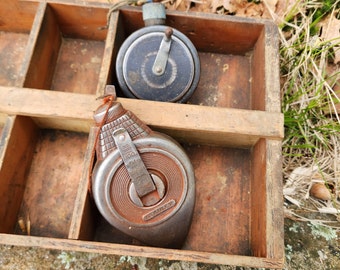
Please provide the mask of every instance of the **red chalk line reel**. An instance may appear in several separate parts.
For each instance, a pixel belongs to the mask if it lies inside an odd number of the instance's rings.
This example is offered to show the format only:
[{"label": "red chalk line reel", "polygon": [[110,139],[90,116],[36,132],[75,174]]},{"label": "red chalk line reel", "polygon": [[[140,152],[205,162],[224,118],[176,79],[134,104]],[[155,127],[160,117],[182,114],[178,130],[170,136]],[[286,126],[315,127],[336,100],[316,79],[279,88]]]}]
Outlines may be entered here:
[{"label": "red chalk line reel", "polygon": [[120,102],[113,102],[112,106],[105,104],[99,107],[94,114],[95,123],[100,126],[106,114],[107,119],[100,129],[100,132],[96,147],[96,154],[97,160],[92,175],[92,191],[95,203],[101,214],[111,225],[128,235],[146,244],[153,246],[178,248],[182,246],[190,227],[195,200],[195,183],[194,170],[188,157],[180,145],[171,138],[163,134],[153,131],[131,112],[124,109]]}]

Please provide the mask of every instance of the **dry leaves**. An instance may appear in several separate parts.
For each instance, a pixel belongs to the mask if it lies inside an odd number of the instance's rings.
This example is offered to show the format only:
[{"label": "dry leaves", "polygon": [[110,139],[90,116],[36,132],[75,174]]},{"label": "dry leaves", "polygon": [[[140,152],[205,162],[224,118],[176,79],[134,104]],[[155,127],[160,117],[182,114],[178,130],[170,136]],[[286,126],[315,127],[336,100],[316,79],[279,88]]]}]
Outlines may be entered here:
[{"label": "dry leaves", "polygon": [[[323,214],[340,214],[340,206],[337,198],[339,194],[338,185],[338,179],[335,179],[325,173],[321,175],[318,171],[318,166],[313,167],[298,167],[293,170],[289,176],[284,186],[283,191],[284,198],[292,204],[299,208],[307,209],[307,204],[314,209],[310,209],[311,213],[316,211]],[[333,188],[331,191],[330,187],[331,183]],[[307,201],[313,202],[309,205]]]},{"label": "dry leaves", "polygon": [[334,54],[334,63],[336,64],[340,62],[340,20],[338,20],[333,14],[329,14],[320,24],[321,30],[321,35],[320,37],[322,41],[331,43],[334,47],[333,46]]},{"label": "dry leaves", "polygon": [[285,0],[267,0],[259,1],[258,3],[254,2],[249,2],[246,0],[188,0],[175,0],[177,1],[167,2],[166,4],[167,8],[171,10],[177,10],[186,11],[190,9],[190,11],[194,11],[210,13],[226,14],[230,14],[243,17],[270,18],[272,18],[273,13],[276,12],[277,7],[279,1],[287,1]]},{"label": "dry leaves", "polygon": [[237,8],[234,2],[236,2],[237,1],[229,0],[211,0],[211,11],[213,12],[217,12],[219,8],[224,8],[225,11],[229,13],[236,13],[234,12],[238,9]]},{"label": "dry leaves", "polygon": [[216,13],[233,14],[237,16],[247,17],[266,18],[271,18],[270,11],[267,9],[270,8],[275,11],[278,0],[268,0],[262,1],[258,3],[253,2],[249,2],[246,0],[211,0],[211,11]]}]

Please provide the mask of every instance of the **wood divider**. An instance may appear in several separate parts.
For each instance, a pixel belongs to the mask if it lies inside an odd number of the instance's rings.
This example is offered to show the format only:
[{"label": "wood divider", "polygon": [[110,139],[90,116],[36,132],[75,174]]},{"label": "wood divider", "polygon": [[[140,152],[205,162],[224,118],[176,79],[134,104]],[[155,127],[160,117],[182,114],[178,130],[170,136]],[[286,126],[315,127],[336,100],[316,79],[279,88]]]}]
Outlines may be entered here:
[{"label": "wood divider", "polygon": [[[147,124],[180,140],[194,143],[240,147],[251,147],[261,138],[269,138],[279,140],[283,138],[283,115],[279,113],[249,110],[182,104],[167,103],[121,98],[117,99],[124,107],[134,113]],[[102,102],[92,95],[22,88],[0,87],[0,111],[9,114],[25,115],[33,118],[39,127],[85,132],[89,132],[90,127],[94,124],[92,118],[94,111]]]},{"label": "wood divider", "polygon": [[0,234],[0,243],[10,243],[13,245],[54,249],[59,249],[67,251],[91,252],[127,256],[125,255],[147,257],[170,260],[178,260],[219,264],[224,264],[227,262],[231,265],[245,266],[254,265],[258,266],[260,268],[280,268],[283,264],[283,259],[269,259],[258,257],[220,254],[187,250],[178,250],[139,246],[133,246],[121,244],[103,243],[96,242],[65,239],[57,239],[40,237],[22,236],[16,235]]}]

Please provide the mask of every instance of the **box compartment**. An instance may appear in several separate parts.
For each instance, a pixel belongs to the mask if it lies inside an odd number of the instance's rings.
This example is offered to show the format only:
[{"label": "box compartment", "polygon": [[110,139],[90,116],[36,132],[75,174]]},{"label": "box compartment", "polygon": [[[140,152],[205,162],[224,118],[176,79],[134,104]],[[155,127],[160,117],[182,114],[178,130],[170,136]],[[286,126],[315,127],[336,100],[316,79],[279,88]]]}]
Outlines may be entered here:
[{"label": "box compartment", "polygon": [[8,0],[4,0],[0,2],[0,16],[1,20],[0,27],[0,85],[9,86],[22,86],[23,78],[24,59],[27,51],[26,50],[29,38],[29,34],[32,26],[37,6],[37,3],[24,3]]},{"label": "box compartment", "polygon": [[33,49],[27,74],[24,86],[32,88],[49,89],[59,91],[95,94],[99,80],[103,57],[107,33],[106,24],[106,16],[107,10],[102,8],[78,6],[74,6],[52,3],[40,3],[39,10],[36,15],[32,31],[31,45]]},{"label": "box compartment", "polygon": [[[185,144],[184,147],[194,167],[196,183],[196,201],[193,219],[189,234],[182,249],[185,250],[238,255],[251,255],[250,238],[251,227],[250,223],[251,217],[251,149],[220,148],[207,146]],[[122,233],[117,231],[108,224],[95,212],[97,218],[84,221],[84,226],[96,220],[100,220],[95,224],[95,232],[93,236],[87,236],[87,240],[92,240],[93,238],[97,241],[106,242],[144,245],[127,236],[122,237]],[[228,167],[224,166],[228,163]]]},{"label": "box compartment", "polygon": [[[40,130],[31,118],[22,116],[8,118],[4,128],[4,135],[8,140],[7,144],[2,148],[4,159],[0,172],[2,184],[1,195],[1,218],[6,222],[1,223],[0,232],[22,234],[27,235],[27,227],[30,226],[29,235],[67,238],[74,204],[83,169],[83,161],[87,144],[87,134],[54,130]],[[24,222],[26,229],[21,226],[20,222]]]},{"label": "box compartment", "polygon": [[[266,96],[265,90],[266,83],[274,84],[277,82],[267,82],[266,78],[274,72],[267,68],[264,62],[269,60],[265,46],[266,42],[273,42],[274,47],[276,30],[274,25],[260,21],[224,16],[219,20],[217,16],[209,14],[189,13],[167,12],[166,24],[184,33],[192,42],[198,51],[201,64],[201,77],[197,88],[188,103],[202,105],[254,110],[266,110],[265,102]],[[140,9],[128,7],[121,9],[117,17],[113,17],[117,22],[117,35],[113,46],[117,51],[126,38],[135,31],[145,26]],[[115,79],[115,74],[112,74],[113,84],[118,85]],[[111,64],[115,64],[115,53]],[[277,57],[273,57],[270,61],[276,61]],[[278,95],[274,89],[272,95]],[[279,63],[271,62],[272,66]]]},{"label": "box compartment", "polygon": [[[267,257],[270,249],[268,234],[272,234],[274,243],[279,239],[275,236],[279,231],[266,222],[266,217],[271,216],[276,227],[283,222],[273,213],[268,213],[267,201],[265,196],[258,196],[258,194],[268,194],[276,191],[269,190],[266,181],[266,172],[269,161],[267,155],[267,151],[279,150],[281,145],[275,141],[261,139],[253,148],[245,149],[187,144],[183,145],[194,167],[196,183],[196,201],[192,224],[187,238],[182,250],[193,252],[204,252],[215,254],[246,256]],[[86,189],[86,184],[83,185],[83,193],[77,201],[82,197],[84,203],[80,205],[84,212],[81,220],[73,229],[70,238],[93,241],[132,245],[131,250],[135,245],[144,247],[144,244],[132,238],[121,233],[111,226],[102,218],[93,205],[89,205],[91,198]],[[271,156],[271,164],[276,167],[280,166],[281,159],[279,154]],[[176,255],[183,254],[179,251],[173,251]],[[279,171],[272,177],[280,177]],[[79,214],[80,209],[75,209],[74,213]],[[277,215],[280,209],[275,209]],[[275,182],[275,186],[280,184]]]},{"label": "box compartment", "polygon": [[37,132],[33,122],[20,116],[9,116],[6,121],[3,129],[3,133],[1,139],[1,146],[0,150],[2,159],[0,172],[1,186],[0,192],[1,198],[1,203],[0,216],[3,221],[0,226],[0,232],[13,233],[17,220],[17,216],[23,196],[25,188],[27,172],[27,169],[30,165],[33,154],[34,145],[37,137]]}]

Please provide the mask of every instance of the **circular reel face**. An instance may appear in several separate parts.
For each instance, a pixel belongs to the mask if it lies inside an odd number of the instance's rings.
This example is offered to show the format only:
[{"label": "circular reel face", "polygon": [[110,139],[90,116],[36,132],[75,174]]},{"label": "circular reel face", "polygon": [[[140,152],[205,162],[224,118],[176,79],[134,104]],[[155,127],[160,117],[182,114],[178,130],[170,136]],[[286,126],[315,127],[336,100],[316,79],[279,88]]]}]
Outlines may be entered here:
[{"label": "circular reel face", "polygon": [[107,207],[103,207],[108,210],[104,215],[111,224],[112,215],[131,226],[139,226],[154,225],[163,222],[175,214],[182,205],[187,193],[188,186],[186,173],[181,163],[174,156],[167,152],[160,149],[149,149],[138,149],[142,159],[146,167],[153,179],[159,195],[159,200],[149,205],[141,205],[142,197],[140,202],[133,192],[133,184],[123,163],[120,157],[119,157],[109,171],[104,183],[104,200]]},{"label": "circular reel face", "polygon": [[162,75],[155,74],[152,69],[164,35],[165,26],[153,26],[146,27],[134,33],[125,41],[118,54],[116,68],[118,80],[122,90],[128,97],[133,97],[141,99],[174,102],[183,102],[189,98],[197,86],[200,73],[200,68],[198,55],[196,50],[189,39],[178,31],[174,30],[172,35],[170,48],[165,69]]}]

